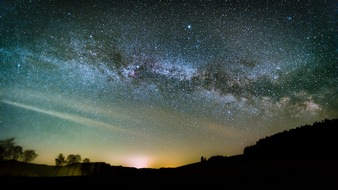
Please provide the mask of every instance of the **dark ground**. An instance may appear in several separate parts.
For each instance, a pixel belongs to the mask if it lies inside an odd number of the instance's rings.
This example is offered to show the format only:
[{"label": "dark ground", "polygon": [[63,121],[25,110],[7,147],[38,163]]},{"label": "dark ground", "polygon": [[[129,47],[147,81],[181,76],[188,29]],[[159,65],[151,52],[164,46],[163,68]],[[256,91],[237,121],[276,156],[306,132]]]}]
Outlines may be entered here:
[{"label": "dark ground", "polygon": [[[132,189],[228,189],[321,189],[338,189],[338,153],[336,136],[338,120],[326,120],[310,126],[294,129],[290,131],[277,134],[267,138],[259,140],[256,144],[245,149],[244,154],[229,157],[219,156],[212,157],[207,160],[175,168],[166,168],[154,169],[150,168],[140,169],[118,166],[114,166],[104,163],[93,163],[62,166],[59,171],[55,166],[40,165],[25,163],[14,160],[0,162],[0,189],[12,189]],[[83,176],[65,177],[46,177],[55,175],[57,171],[64,176],[70,168],[79,168],[77,175]],[[40,176],[38,177],[17,177],[19,176]]]},{"label": "dark ground", "polygon": [[140,188],[145,189],[160,189],[201,188],[209,189],[250,188],[285,189],[299,188],[324,189],[338,189],[338,157],[334,156],[329,157],[321,157],[301,158],[248,161],[242,160],[237,158],[226,162],[213,164],[209,163],[198,163],[177,168],[148,169],[121,171],[92,176],[56,177],[10,177],[2,176],[0,180],[3,189],[34,189],[41,188],[45,189],[52,188],[73,188],[79,189],[83,188],[102,189],[136,189]]}]

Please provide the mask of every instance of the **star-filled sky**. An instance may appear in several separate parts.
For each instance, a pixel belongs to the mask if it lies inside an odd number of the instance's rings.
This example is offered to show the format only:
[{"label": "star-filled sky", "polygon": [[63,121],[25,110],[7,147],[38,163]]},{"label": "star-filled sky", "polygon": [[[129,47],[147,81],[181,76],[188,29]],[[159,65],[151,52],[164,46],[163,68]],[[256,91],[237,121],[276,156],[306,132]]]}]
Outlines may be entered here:
[{"label": "star-filled sky", "polygon": [[134,167],[175,167],[200,161],[201,155],[207,158],[217,155],[231,156],[243,153],[245,147],[253,144],[260,138],[317,121],[338,117],[337,10],[337,3],[333,0],[283,0],[279,1],[259,0],[141,1],[114,1],[2,0],[0,4],[0,139],[15,137],[15,143],[26,149],[34,149],[39,156],[32,162],[53,165],[58,154],[80,154],[82,158],[88,158],[92,161]]}]

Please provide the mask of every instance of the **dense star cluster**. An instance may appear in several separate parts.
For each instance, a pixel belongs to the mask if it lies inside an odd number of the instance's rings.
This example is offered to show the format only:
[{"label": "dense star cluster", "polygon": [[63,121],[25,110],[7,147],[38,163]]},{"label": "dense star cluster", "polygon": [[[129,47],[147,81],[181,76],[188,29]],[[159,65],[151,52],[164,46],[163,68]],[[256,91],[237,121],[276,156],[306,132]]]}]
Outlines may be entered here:
[{"label": "dense star cluster", "polygon": [[21,143],[36,149],[40,156],[37,162],[52,163],[59,152],[82,154],[92,160],[139,167],[153,167],[176,166],[198,161],[200,156],[233,155],[242,153],[244,147],[252,144],[259,138],[301,125],[328,118],[336,118],[338,114],[337,88],[338,83],[337,46],[337,5],[333,0],[319,1],[268,1],[264,0],[165,1],[74,1],[4,0],[0,6],[0,137],[7,138],[13,136]]}]

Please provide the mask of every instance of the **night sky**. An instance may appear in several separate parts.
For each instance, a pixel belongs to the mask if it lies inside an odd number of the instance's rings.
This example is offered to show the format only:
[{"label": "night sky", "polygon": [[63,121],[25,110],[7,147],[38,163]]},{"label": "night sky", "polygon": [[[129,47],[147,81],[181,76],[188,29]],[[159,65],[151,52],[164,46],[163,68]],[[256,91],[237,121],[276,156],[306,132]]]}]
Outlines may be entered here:
[{"label": "night sky", "polygon": [[217,155],[231,156],[243,153],[244,148],[267,136],[317,121],[338,117],[338,65],[337,60],[338,44],[337,27],[338,3],[333,0],[288,0],[272,1],[266,0],[150,1],[112,1],[2,0],[0,4],[0,139],[15,137],[15,143],[26,149],[34,149],[39,156],[32,162],[53,165],[58,154],[80,154],[82,158],[88,158],[92,161],[134,167],[175,167],[200,161],[201,155],[207,158]]}]

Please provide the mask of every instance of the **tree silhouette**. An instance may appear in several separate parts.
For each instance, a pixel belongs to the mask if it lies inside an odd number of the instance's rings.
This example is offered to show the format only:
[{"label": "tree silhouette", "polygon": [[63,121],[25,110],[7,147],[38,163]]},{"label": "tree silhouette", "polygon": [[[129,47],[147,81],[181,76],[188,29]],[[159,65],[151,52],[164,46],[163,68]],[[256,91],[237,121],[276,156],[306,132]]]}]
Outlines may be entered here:
[{"label": "tree silhouette", "polygon": [[66,161],[67,161],[68,169],[66,176],[68,176],[70,165],[73,165],[73,171],[72,175],[74,174],[75,166],[76,163],[80,163],[81,161],[81,156],[77,154],[78,155],[71,154],[69,156],[68,154]]},{"label": "tree silhouette", "polygon": [[85,158],[84,160],[83,158],[83,163],[90,163],[90,159],[89,158]]},{"label": "tree silhouette", "polygon": [[63,166],[66,162],[65,158],[62,153],[60,153],[55,160],[56,166]]},{"label": "tree silhouette", "polygon": [[338,131],[338,119],[333,119],[331,120],[327,119],[320,122],[316,122],[311,125],[306,125],[291,129],[260,139],[253,145],[245,147],[244,151],[244,155],[248,157],[257,158],[294,157],[299,156],[297,157],[311,156],[315,154],[318,155],[337,155],[338,153],[336,146],[337,146],[336,135]]},{"label": "tree silhouette", "polygon": [[0,140],[0,161],[5,160],[10,160],[14,159],[15,160],[19,160],[21,157],[24,162],[29,162],[31,161],[38,156],[35,152],[34,150],[25,150],[27,151],[23,152],[23,147],[21,146],[15,145],[15,141],[14,143],[15,138],[14,137],[3,140]]},{"label": "tree silhouette", "polygon": [[[35,153],[35,150],[28,149],[30,150],[25,150],[22,155],[22,158],[23,162],[27,163],[32,161],[39,155]],[[24,166],[21,172],[22,175],[24,171],[27,165],[28,164],[24,164]]]},{"label": "tree silhouette", "polygon": [[14,146],[11,151],[12,157],[12,159],[17,160],[22,157],[23,153],[23,148],[20,146]]},{"label": "tree silhouette", "polygon": [[22,158],[23,162],[27,163],[32,161],[39,155],[35,153],[35,150],[25,150],[22,155]]},{"label": "tree silhouette", "polygon": [[13,137],[11,138],[10,138],[3,140],[0,141],[0,160],[7,160],[12,159],[12,151],[15,146],[14,140],[15,138]]},{"label": "tree silhouette", "polygon": [[82,175],[89,175],[90,173],[90,168],[91,164],[90,163],[90,159],[88,158],[84,158],[86,159],[83,159],[80,169]]},{"label": "tree silhouette", "polygon": [[[33,160],[39,155],[35,153],[35,150],[25,150],[23,153],[23,149],[22,146],[15,145],[15,141],[14,143],[15,138],[14,137],[3,140],[0,140],[0,161],[7,160],[18,160],[21,158],[24,163],[25,161],[25,163],[33,161]],[[26,166],[26,164],[24,164],[24,166],[21,172],[22,174]]]},{"label": "tree silhouette", "polygon": [[66,163],[65,157],[64,157],[62,153],[61,153],[56,157],[58,158],[55,158],[56,171],[55,176],[57,175],[58,169]]}]

